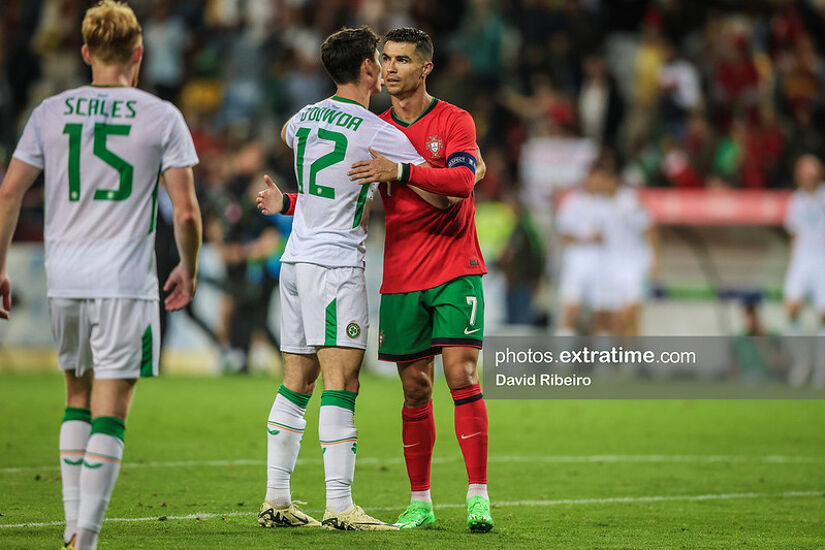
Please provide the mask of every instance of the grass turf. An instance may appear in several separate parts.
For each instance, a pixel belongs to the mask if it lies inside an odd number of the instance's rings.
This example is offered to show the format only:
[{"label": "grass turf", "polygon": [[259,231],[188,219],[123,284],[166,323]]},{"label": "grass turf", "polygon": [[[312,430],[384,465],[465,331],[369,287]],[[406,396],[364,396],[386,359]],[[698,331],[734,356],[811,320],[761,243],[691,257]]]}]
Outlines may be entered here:
[{"label": "grass turf", "polygon": [[[257,528],[254,515],[262,499],[265,482],[265,421],[278,383],[263,377],[194,378],[171,377],[141,381],[127,426],[124,464],[107,518],[150,518],[143,521],[106,521],[99,548],[297,548],[326,547],[415,548],[419,547],[484,548],[822,548],[825,541],[825,401],[487,401],[490,419],[490,490],[496,527],[490,534],[467,533],[463,506],[466,476],[452,425],[452,404],[442,379],[437,385],[435,404],[438,434],[433,469],[433,490],[437,520],[435,528],[394,533],[348,533]],[[62,525],[2,527],[32,522],[51,523],[63,519],[56,445],[62,412],[62,378],[57,375],[1,374],[0,381],[0,548],[59,548]],[[400,386],[397,380],[365,376],[356,408],[359,460],[354,488],[354,500],[380,519],[393,520],[406,504],[408,489],[400,443]],[[310,401],[306,434],[293,481],[293,498],[308,503],[303,507],[320,517],[324,502],[323,472],[316,434],[319,396]]]}]

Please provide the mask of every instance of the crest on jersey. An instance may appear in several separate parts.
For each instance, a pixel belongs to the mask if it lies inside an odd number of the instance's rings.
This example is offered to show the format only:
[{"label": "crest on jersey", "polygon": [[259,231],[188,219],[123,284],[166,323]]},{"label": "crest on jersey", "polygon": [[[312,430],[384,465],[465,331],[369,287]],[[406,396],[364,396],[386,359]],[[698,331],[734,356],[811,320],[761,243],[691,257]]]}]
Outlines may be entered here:
[{"label": "crest on jersey", "polygon": [[346,334],[352,339],[356,339],[361,333],[361,329],[358,324],[354,322],[350,322],[346,328]]},{"label": "crest on jersey", "polygon": [[425,145],[427,149],[431,154],[431,158],[435,159],[441,157],[441,152],[443,148],[443,140],[436,135],[434,135],[429,137]]}]

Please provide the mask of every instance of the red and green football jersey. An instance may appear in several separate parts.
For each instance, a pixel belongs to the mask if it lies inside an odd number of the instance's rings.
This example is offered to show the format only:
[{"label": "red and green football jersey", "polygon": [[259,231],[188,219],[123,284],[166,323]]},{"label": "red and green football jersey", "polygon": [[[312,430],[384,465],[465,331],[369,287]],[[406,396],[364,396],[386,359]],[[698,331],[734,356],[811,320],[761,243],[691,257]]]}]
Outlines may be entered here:
[{"label": "red and green football jersey", "polygon": [[382,114],[381,118],[398,128],[406,135],[415,148],[434,168],[418,166],[405,166],[404,180],[422,189],[443,195],[467,197],[447,210],[435,209],[405,185],[393,184],[389,195],[387,184],[380,184],[379,189],[384,203],[386,224],[382,294],[406,293],[434,288],[450,280],[467,275],[481,275],[487,273],[477,238],[474,199],[472,192],[475,176],[476,131],[474,123],[469,113],[444,101],[434,99],[429,107],[415,120],[409,124],[395,117],[392,108]]}]

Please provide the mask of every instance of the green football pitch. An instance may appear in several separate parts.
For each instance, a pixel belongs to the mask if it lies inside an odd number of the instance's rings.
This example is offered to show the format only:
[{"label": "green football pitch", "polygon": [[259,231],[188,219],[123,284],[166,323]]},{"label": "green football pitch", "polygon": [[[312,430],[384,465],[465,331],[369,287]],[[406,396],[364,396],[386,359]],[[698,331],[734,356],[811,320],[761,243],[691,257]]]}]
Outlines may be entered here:
[{"label": "green football pitch", "polygon": [[[442,379],[434,396],[438,430],[432,479],[437,521],[433,529],[386,533],[261,529],[254,520],[265,486],[265,422],[278,382],[266,377],[167,377],[140,382],[127,428],[124,464],[101,534],[100,549],[167,548],[316,548],[339,547],[404,548],[825,548],[825,401],[487,401],[490,418],[489,486],[496,528],[488,534],[471,534],[466,529],[463,505],[466,475],[453,428],[453,407]],[[0,548],[60,548],[62,509],[56,445],[62,410],[62,378],[58,375],[0,374]],[[407,503],[408,491],[400,439],[401,388],[396,380],[365,376],[355,409],[359,438],[354,497],[370,514],[392,521]],[[293,497],[315,516],[321,515],[324,502],[324,482],[317,433],[318,394],[310,402],[306,434],[293,481]]]}]

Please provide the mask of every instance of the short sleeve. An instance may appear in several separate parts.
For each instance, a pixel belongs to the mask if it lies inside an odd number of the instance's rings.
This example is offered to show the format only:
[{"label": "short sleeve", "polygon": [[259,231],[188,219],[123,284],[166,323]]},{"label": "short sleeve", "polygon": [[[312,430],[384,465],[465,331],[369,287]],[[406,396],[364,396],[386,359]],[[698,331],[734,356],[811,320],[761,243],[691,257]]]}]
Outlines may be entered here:
[{"label": "short sleeve", "polygon": [[426,162],[424,158],[419,154],[406,136],[399,130],[388,124],[383,124],[374,137],[369,147],[374,149],[380,154],[395,162],[409,163],[415,165],[420,165]]},{"label": "short sleeve", "polygon": [[447,139],[446,148],[447,158],[456,153],[468,153],[475,156],[476,148],[476,133],[475,124],[470,114],[465,111],[461,111],[455,116]]},{"label": "short sleeve", "polygon": [[44,162],[43,145],[40,136],[42,113],[42,104],[33,110],[25,126],[21,137],[13,154],[13,157],[42,170],[44,167]]},{"label": "short sleeve", "polygon": [[477,147],[475,123],[471,115],[467,112],[462,110],[457,113],[452,122],[449,133],[446,139],[446,151],[447,167],[465,166],[475,174],[477,160],[475,156]]},{"label": "short sleeve", "polygon": [[187,167],[196,165],[199,161],[195,148],[191,134],[181,113],[177,108],[169,103],[169,129],[167,137],[163,145],[161,164],[161,172],[173,167]]},{"label": "short sleeve", "polygon": [[297,130],[296,127],[296,122],[297,114],[290,118],[286,125],[285,138],[285,142],[290,148],[294,148],[294,144],[293,144]]}]

